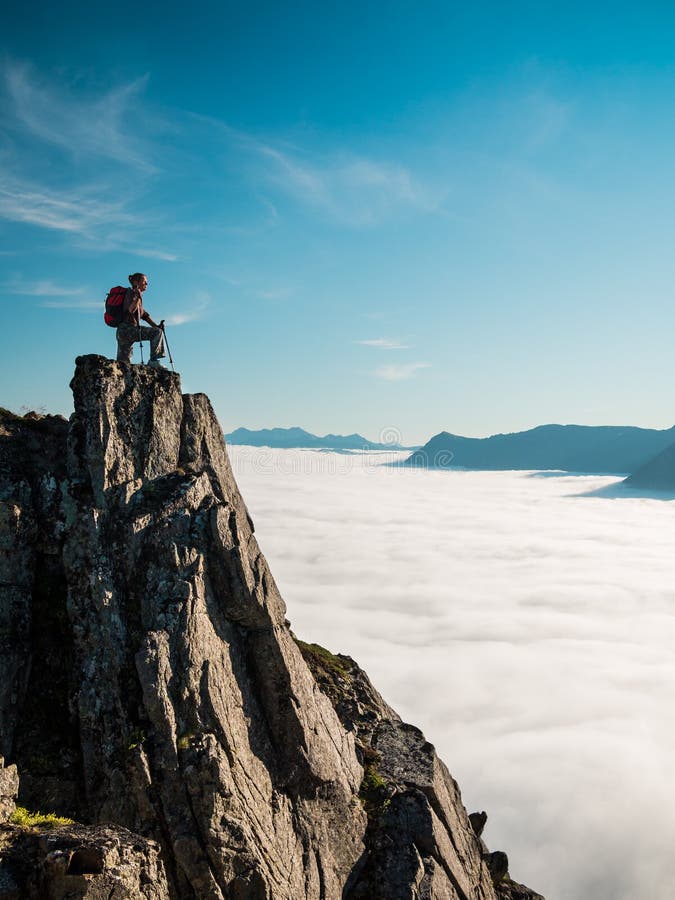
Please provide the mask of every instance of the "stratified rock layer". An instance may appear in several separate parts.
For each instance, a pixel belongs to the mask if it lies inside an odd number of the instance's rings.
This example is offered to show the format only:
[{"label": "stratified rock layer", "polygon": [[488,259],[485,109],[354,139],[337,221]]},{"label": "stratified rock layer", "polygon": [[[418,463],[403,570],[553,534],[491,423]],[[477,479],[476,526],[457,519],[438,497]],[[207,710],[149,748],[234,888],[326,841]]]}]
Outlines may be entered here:
[{"label": "stratified rock layer", "polygon": [[[451,898],[491,900],[497,896],[480,841],[470,825],[456,785],[418,729],[403,724],[353,662],[336,672],[307,645],[297,645],[285,619],[285,606],[253,534],[253,526],[233,477],[220,428],[205,395],[182,396],[178,375],[89,356],[79,358],[72,384],[75,406],[69,429],[61,419],[0,417],[0,752],[19,765],[23,804],[39,803],[92,824],[111,822],[158,841],[164,865],[148,897],[298,900],[302,898]],[[139,884],[153,884],[151,852],[139,844]]]}]

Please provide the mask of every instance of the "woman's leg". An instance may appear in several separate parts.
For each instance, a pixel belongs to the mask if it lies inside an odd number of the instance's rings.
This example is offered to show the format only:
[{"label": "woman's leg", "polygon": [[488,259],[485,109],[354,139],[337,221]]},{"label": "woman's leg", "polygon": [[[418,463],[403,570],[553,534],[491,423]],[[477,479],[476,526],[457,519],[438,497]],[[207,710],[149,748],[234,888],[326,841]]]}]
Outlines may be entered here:
[{"label": "woman's leg", "polygon": [[117,327],[117,361],[127,363],[131,363],[134,341],[138,339],[138,329],[134,326],[123,323]]}]

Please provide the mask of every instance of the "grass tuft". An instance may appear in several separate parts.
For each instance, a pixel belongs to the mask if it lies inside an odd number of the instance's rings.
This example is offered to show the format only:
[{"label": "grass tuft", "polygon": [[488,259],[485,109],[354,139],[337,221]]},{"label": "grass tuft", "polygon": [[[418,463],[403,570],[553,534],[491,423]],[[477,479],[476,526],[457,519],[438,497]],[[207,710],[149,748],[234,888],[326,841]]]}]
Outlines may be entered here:
[{"label": "grass tuft", "polygon": [[17,807],[10,818],[10,822],[23,828],[42,828],[49,829],[67,825],[71,825],[76,824],[74,820],[67,817],[62,817],[52,813],[43,813],[39,811],[32,813],[23,807]]}]

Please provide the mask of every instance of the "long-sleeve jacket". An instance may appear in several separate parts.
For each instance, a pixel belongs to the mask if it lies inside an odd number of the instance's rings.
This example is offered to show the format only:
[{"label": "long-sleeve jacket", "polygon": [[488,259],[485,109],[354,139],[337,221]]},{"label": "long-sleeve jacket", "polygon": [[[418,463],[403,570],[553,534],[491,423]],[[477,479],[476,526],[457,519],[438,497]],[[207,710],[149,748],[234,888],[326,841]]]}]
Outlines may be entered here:
[{"label": "long-sleeve jacket", "polygon": [[123,307],[123,322],[127,324],[138,325],[141,318],[146,321],[150,321],[150,316],[144,309],[142,302],[142,296],[140,291],[130,287],[126,291]]}]

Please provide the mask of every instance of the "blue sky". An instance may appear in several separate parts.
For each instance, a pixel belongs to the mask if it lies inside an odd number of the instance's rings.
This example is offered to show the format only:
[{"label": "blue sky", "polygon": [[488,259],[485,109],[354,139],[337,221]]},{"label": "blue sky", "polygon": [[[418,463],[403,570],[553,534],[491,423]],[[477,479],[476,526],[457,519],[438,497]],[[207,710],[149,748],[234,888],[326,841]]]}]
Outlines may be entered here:
[{"label": "blue sky", "polygon": [[474,436],[554,422],[672,426],[675,242],[675,13],[669,5],[383,2],[265,3],[127,4],[13,4],[0,36],[0,300],[3,314],[0,406],[70,413],[73,360],[79,353],[115,354],[114,332],[102,323],[102,298],[136,269],[149,275],[146,305],[155,319],[164,318],[184,390],[210,394],[224,428],[299,425],[318,433],[359,431],[372,439],[392,428],[407,442],[423,441],[443,429]]}]

